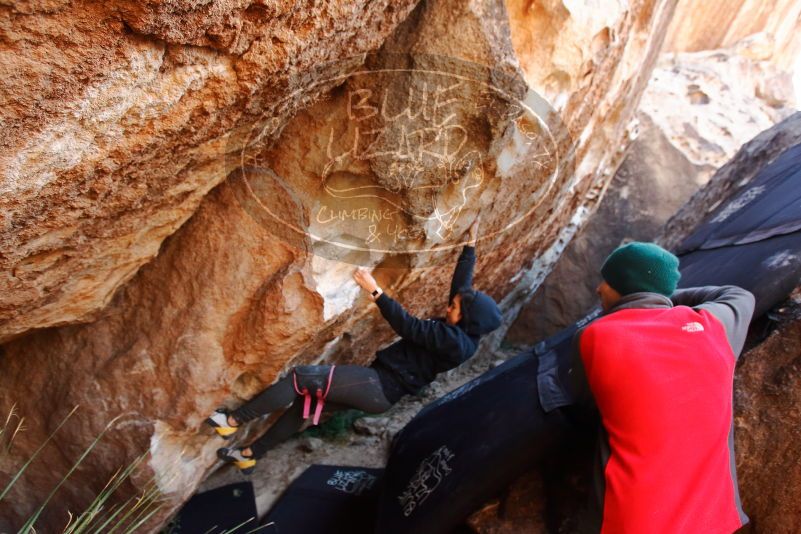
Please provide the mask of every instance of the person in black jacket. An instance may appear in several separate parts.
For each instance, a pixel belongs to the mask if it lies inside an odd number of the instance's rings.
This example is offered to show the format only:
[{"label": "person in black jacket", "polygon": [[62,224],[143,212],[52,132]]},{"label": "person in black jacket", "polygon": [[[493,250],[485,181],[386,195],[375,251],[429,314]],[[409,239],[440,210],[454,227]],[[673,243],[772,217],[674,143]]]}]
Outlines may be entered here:
[{"label": "person in black jacket", "polygon": [[287,410],[266,433],[248,446],[239,448],[223,447],[218,450],[218,456],[225,461],[233,463],[245,474],[252,472],[257,459],[299,430],[304,420],[312,416],[312,404],[315,404],[313,422],[317,424],[324,403],[328,401],[336,405],[335,409],[354,408],[370,413],[383,413],[406,394],[414,394],[435,379],[436,375],[460,365],[475,353],[480,337],[498,328],[501,323],[501,312],[492,297],[472,288],[478,220],[470,227],[469,244],[463,248],[453,275],[445,317],[425,320],[410,315],[399,303],[383,292],[367,269],[358,269],[354,274],[355,281],[371,295],[383,316],[401,339],[376,353],[376,359],[370,367],[351,365],[297,366],[285,377],[236,410],[219,409],[206,421],[222,438],[231,438],[241,424],[289,406]]}]

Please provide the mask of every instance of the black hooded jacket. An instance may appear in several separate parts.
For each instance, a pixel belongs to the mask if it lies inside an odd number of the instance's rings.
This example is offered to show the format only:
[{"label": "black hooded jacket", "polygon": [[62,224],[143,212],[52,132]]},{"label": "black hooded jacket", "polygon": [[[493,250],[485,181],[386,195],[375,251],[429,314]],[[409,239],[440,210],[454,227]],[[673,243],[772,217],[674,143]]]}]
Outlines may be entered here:
[{"label": "black hooded jacket", "polygon": [[456,367],[474,354],[481,336],[495,330],[501,323],[500,311],[492,298],[481,292],[472,289],[473,271],[476,259],[474,247],[465,246],[460,256],[452,279],[449,300],[458,293],[462,293],[462,318],[457,325],[450,325],[442,318],[420,319],[411,315],[396,301],[384,293],[376,301],[381,313],[401,339],[376,353],[376,359],[372,366],[378,372],[387,399],[393,404],[405,394],[415,394],[423,387],[433,381],[437,374]]}]

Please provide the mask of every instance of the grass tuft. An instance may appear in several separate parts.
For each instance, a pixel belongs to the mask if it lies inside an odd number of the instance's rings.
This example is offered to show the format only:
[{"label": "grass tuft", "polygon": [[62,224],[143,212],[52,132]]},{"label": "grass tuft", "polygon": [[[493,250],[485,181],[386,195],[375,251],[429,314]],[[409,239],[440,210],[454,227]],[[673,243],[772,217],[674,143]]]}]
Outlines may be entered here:
[{"label": "grass tuft", "polygon": [[[104,534],[115,532],[126,534],[133,533],[155,515],[165,502],[153,478],[141,493],[119,504],[109,505],[110,500],[115,493],[149,454],[145,453],[125,467],[118,470],[83,512],[76,514],[68,511],[68,520],[61,534]],[[36,534],[37,530],[36,524],[54,496],[98,444],[106,433],[120,418],[116,417],[110,421],[83,452],[35,511],[25,522],[17,534]],[[8,455],[15,439],[24,429],[24,419],[17,414],[16,405],[12,405],[0,429],[0,453]],[[0,503],[6,498],[12,488],[65,424],[73,417],[79,407],[75,406],[17,471],[9,482],[0,493]]]}]

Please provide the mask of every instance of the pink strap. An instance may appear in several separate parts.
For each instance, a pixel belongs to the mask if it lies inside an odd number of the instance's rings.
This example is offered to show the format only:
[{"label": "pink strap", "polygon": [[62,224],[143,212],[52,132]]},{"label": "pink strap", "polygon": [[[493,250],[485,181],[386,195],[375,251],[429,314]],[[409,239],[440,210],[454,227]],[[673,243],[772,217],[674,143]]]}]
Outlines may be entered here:
[{"label": "pink strap", "polygon": [[293,380],[294,388],[297,394],[299,395],[303,395],[299,388],[297,380],[297,375],[294,369],[293,370]]},{"label": "pink strap", "polygon": [[[304,398],[303,419],[305,420],[309,418],[312,398],[307,389],[304,388]],[[314,424],[317,425],[316,421]]]},{"label": "pink strap", "polygon": [[336,366],[332,365],[330,370],[327,384],[325,392],[323,395],[323,399],[327,398],[333,379],[334,371]]},{"label": "pink strap", "polygon": [[307,387],[301,390],[298,385],[296,373],[293,368],[293,380],[294,388],[297,394],[303,396],[304,398],[303,419],[305,420],[309,418],[311,405],[311,396],[309,393]]},{"label": "pink strap", "polygon": [[332,364],[329,374],[325,392],[320,389],[317,390],[316,395],[316,404],[314,416],[313,421],[313,425],[318,425],[324,406],[326,398],[330,390],[333,379],[333,377],[335,366]]},{"label": "pink strap", "polygon": [[313,425],[318,425],[320,418],[324,405],[324,400],[323,391],[319,388],[316,395],[317,399],[315,411],[313,421]]}]

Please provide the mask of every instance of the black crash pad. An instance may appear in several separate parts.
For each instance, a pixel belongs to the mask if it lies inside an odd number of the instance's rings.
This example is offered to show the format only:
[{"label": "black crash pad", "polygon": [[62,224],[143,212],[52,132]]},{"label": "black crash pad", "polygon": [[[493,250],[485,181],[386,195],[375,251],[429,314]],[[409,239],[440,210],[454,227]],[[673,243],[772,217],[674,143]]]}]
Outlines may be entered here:
[{"label": "black crash pad", "polygon": [[289,486],[261,523],[265,527],[257,532],[268,534],[364,534],[373,533],[376,503],[383,470],[357,467],[314,465],[309,468]]},{"label": "black crash pad", "polygon": [[675,251],[680,256],[682,277],[679,287],[690,287],[702,285],[737,285],[754,293],[758,304],[755,315],[759,316],[783,300],[801,282],[801,144],[788,149],[772,163],[764,168],[743,190],[716,209]]},{"label": "black crash pad", "polygon": [[385,475],[384,491],[379,506],[376,531],[383,534],[402,533],[448,533],[458,525],[478,506],[495,495],[521,474],[532,467],[549,450],[560,443],[568,427],[559,410],[547,415],[539,408],[537,400],[537,359],[533,353],[525,353],[510,360],[425,407],[397,436]]},{"label": "black crash pad", "polygon": [[170,522],[166,531],[172,534],[219,534],[223,533],[242,534],[253,531],[258,525],[257,512],[252,482],[243,482],[228,485],[194,495],[183,507],[175,518]]}]

